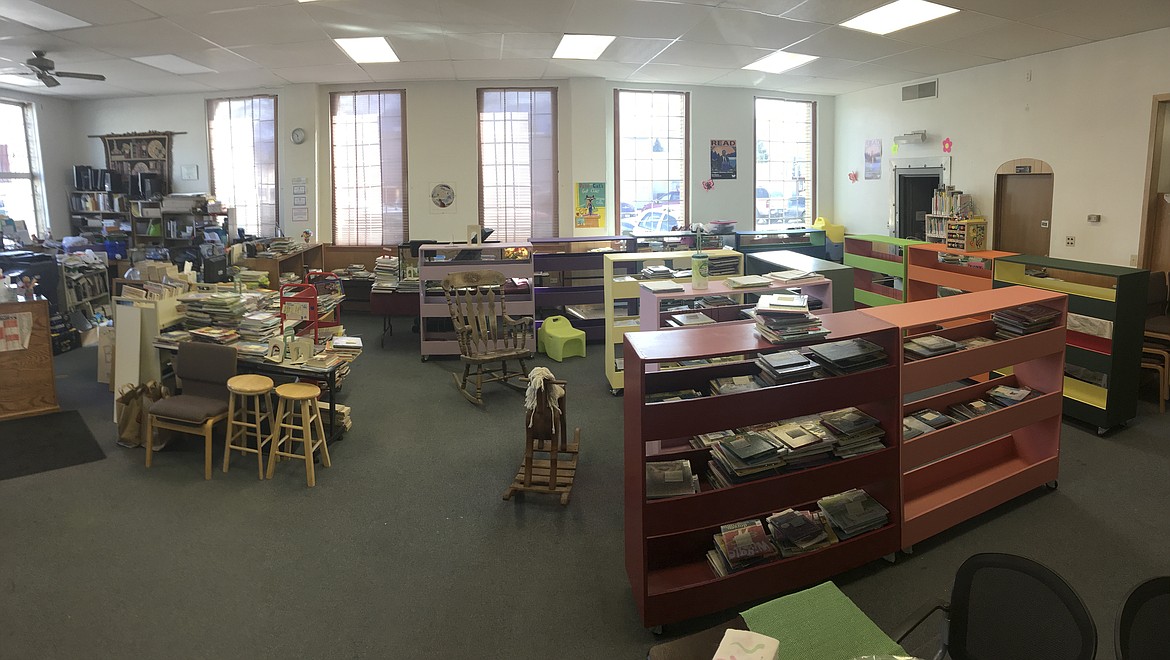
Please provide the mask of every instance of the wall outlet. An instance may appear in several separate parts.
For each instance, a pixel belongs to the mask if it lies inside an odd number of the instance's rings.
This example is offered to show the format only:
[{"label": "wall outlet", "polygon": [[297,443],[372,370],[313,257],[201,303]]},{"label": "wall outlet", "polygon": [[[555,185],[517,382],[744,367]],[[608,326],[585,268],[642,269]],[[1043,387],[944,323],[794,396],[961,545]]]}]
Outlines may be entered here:
[{"label": "wall outlet", "polygon": [[1090,214],[1086,217],[1089,223],[1101,223],[1101,216],[1098,214]]},{"label": "wall outlet", "polygon": [[1076,236],[1066,236],[1066,247],[1075,247],[1076,243]]}]

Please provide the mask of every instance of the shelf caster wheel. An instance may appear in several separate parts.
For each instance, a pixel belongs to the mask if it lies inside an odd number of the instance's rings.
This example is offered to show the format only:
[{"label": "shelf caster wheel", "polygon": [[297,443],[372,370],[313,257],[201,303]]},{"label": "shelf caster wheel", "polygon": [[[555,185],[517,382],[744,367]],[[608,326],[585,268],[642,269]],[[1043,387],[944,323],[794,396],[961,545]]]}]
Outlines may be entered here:
[{"label": "shelf caster wheel", "polygon": [[421,356],[421,361],[424,362],[424,363],[428,361],[428,357],[430,356]]},{"label": "shelf caster wheel", "polygon": [[663,634],[663,625],[656,625],[648,629],[653,635],[658,636]]},{"label": "shelf caster wheel", "polygon": [[611,388],[610,390],[610,394],[614,396],[620,396],[624,393],[622,388]]},{"label": "shelf caster wheel", "polygon": [[887,563],[892,564],[896,564],[896,553],[890,553],[882,557]]},{"label": "shelf caster wheel", "polygon": [[1059,485],[1058,480],[1052,480],[1045,484],[1048,489],[1053,490],[1057,490]]}]

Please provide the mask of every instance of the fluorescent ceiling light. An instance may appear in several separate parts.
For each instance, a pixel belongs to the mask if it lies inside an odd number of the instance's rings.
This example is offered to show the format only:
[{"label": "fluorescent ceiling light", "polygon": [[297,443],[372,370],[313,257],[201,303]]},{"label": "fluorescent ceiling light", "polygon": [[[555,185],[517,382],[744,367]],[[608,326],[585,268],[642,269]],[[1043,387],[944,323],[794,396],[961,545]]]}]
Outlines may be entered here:
[{"label": "fluorescent ceiling light", "polygon": [[753,70],[776,74],[784,72],[812,61],[819,58],[814,56],[783,51],[777,51],[741,68],[748,70]]},{"label": "fluorescent ceiling light", "polygon": [[50,31],[91,26],[91,24],[58,11],[27,0],[0,0],[0,16],[21,23],[43,30]]},{"label": "fluorescent ceiling light", "polygon": [[353,60],[358,63],[400,62],[400,61],[387,40],[383,37],[363,37],[359,38],[339,38],[333,39],[347,54]]},{"label": "fluorescent ceiling light", "polygon": [[24,76],[8,74],[0,74],[0,84],[4,84],[28,87],[37,87],[41,86],[41,82],[34,77],[30,76]]},{"label": "fluorescent ceiling light", "polygon": [[213,69],[195,63],[172,54],[136,57],[130,58],[135,61],[156,68],[173,73],[178,74],[215,73]]},{"label": "fluorescent ceiling light", "polygon": [[844,27],[883,35],[958,12],[957,9],[922,0],[899,0],[865,13],[841,24]]},{"label": "fluorescent ceiling light", "polygon": [[558,59],[570,59],[597,60],[616,37],[608,35],[598,35],[564,34],[552,57]]}]

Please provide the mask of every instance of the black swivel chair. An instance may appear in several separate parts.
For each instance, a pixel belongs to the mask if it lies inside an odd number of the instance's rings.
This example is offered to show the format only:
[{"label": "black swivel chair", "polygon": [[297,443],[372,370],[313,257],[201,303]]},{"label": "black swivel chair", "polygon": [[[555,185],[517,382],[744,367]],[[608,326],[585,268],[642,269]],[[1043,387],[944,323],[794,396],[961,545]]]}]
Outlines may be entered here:
[{"label": "black swivel chair", "polygon": [[995,659],[1000,660],[1092,660],[1096,655],[1097,637],[1095,625],[1086,607],[1070,585],[1050,569],[1032,560],[1008,554],[985,553],[973,555],[957,569],[950,603],[938,602],[924,606],[894,635],[899,644],[937,609],[943,611],[946,617],[941,646],[933,656],[934,660],[941,660],[949,653],[953,660]]},{"label": "black swivel chair", "polygon": [[1115,643],[1117,660],[1164,660],[1170,653],[1170,575],[1150,579],[1136,586],[1127,597],[1117,621]]}]

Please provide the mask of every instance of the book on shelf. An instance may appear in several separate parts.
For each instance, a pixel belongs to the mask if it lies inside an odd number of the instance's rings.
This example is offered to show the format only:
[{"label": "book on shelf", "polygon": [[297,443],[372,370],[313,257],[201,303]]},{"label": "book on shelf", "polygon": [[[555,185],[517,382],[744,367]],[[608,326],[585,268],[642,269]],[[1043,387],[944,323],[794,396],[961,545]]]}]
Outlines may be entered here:
[{"label": "book on shelf", "polygon": [[748,432],[721,441],[721,445],[742,461],[746,462],[757,461],[778,454],[778,447],[761,434]]},{"label": "book on shelf", "polygon": [[691,313],[675,314],[669,317],[668,321],[672,321],[674,326],[681,327],[696,326],[701,325],[714,324],[716,321],[705,314],[701,312],[693,312]]},{"label": "book on shelf", "polygon": [[757,315],[767,318],[806,315],[809,311],[807,295],[797,294],[784,294],[767,294],[761,295],[754,308]]},{"label": "book on shelf", "polygon": [[732,376],[713,379],[709,383],[712,395],[731,394],[760,388],[762,384],[758,379],[750,375],[742,375],[738,376]]},{"label": "book on shelf", "polygon": [[887,365],[887,355],[882,347],[864,339],[856,338],[835,342],[829,342],[812,346],[809,349],[811,356],[834,375],[845,375]]},{"label": "book on shelf", "polygon": [[1010,339],[1045,330],[1055,326],[1060,316],[1060,311],[1052,308],[1037,304],[1027,304],[1018,307],[1000,310],[992,313],[991,318],[996,327],[995,336],[1002,339]]},{"label": "book on shelf", "polygon": [[734,437],[736,434],[732,429],[724,430],[701,434],[694,436],[691,440],[691,445],[698,449],[710,448],[714,444],[725,439]]},{"label": "book on shelf", "polygon": [[829,536],[826,527],[815,513],[808,511],[798,511],[791,509],[785,509],[766,518],[767,523],[772,532],[773,537],[779,542],[788,544],[800,550],[807,550],[828,540]]},{"label": "book on shelf", "polygon": [[774,281],[784,283],[794,283],[814,279],[819,279],[820,275],[815,272],[809,272],[796,269],[789,269],[787,270],[770,272],[765,274],[764,276]]},{"label": "book on shelf", "polygon": [[963,350],[979,348],[996,343],[996,340],[991,338],[980,336],[957,340],[957,342]]},{"label": "book on shelf", "polygon": [[698,476],[692,474],[690,461],[683,459],[678,460],[650,462],[645,463],[646,475],[646,498],[651,499],[665,498],[698,493]]},{"label": "book on shelf", "polygon": [[643,281],[640,283],[643,288],[655,293],[682,292],[686,290],[682,285],[671,280],[666,280],[659,280]]},{"label": "book on shelf", "polygon": [[771,285],[774,282],[769,278],[757,275],[741,275],[728,277],[724,280],[727,285],[732,288],[743,288],[762,287]]},{"label": "book on shelf", "polygon": [[679,390],[664,392],[647,394],[645,398],[648,403],[683,400],[688,399],[699,398],[703,396],[701,393],[693,389]]},{"label": "book on shelf", "polygon": [[904,343],[904,350],[912,356],[923,358],[933,357],[951,353],[961,349],[960,345],[956,342],[936,335],[927,335],[916,337]]},{"label": "book on shelf", "polygon": [[1003,385],[999,385],[989,390],[986,394],[993,402],[1002,406],[1009,406],[1039,395],[1028,387],[1012,387]]},{"label": "book on shelf", "polygon": [[818,500],[818,506],[833,527],[841,541],[884,526],[889,522],[889,511],[865,491],[860,489],[854,489],[824,498]]},{"label": "book on shelf", "polygon": [[674,276],[675,274],[674,270],[664,265],[651,265],[643,268],[639,273],[642,278],[650,279],[657,278],[669,278]]},{"label": "book on shelf", "polygon": [[694,300],[696,308],[710,308],[735,305],[739,304],[735,300],[728,296],[724,295],[713,295],[709,296],[704,296]]},{"label": "book on shelf", "polygon": [[879,424],[878,420],[855,407],[850,407],[832,411],[821,414],[821,421],[835,433],[848,435],[864,431]]},{"label": "book on shelf", "polygon": [[927,408],[922,410],[917,411],[911,414],[913,418],[928,426],[932,430],[940,429],[955,423],[955,420],[945,414],[935,410]]},{"label": "book on shelf", "polygon": [[953,419],[960,421],[973,418],[987,414],[1003,408],[1000,405],[980,399],[976,399],[968,402],[954,404],[948,407],[947,411]]},{"label": "book on shelf", "polygon": [[921,421],[912,415],[909,415],[903,418],[903,440],[907,440],[936,430],[931,426]]},{"label": "book on shelf", "polygon": [[779,554],[778,550],[771,541],[763,525],[760,520],[756,519],[721,525],[720,533],[715,535],[716,542],[725,559],[733,566],[753,563],[759,560],[775,557]]}]

